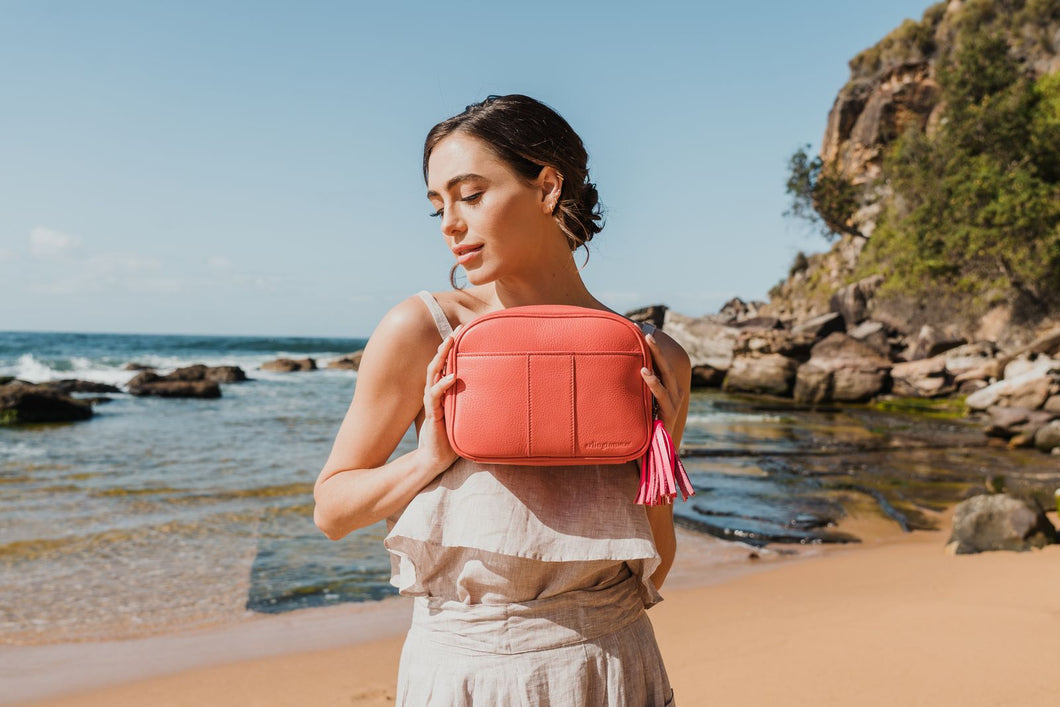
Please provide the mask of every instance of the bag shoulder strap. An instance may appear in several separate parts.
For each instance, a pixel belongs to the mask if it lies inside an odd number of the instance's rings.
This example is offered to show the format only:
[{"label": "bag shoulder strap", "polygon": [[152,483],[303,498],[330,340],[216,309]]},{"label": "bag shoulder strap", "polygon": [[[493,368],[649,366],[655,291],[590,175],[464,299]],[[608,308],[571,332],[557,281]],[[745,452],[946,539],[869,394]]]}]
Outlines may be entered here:
[{"label": "bag shoulder strap", "polygon": [[429,310],[434,320],[440,334],[443,340],[451,334],[453,330],[444,312],[439,304],[432,294],[428,290],[423,290],[417,293]]}]

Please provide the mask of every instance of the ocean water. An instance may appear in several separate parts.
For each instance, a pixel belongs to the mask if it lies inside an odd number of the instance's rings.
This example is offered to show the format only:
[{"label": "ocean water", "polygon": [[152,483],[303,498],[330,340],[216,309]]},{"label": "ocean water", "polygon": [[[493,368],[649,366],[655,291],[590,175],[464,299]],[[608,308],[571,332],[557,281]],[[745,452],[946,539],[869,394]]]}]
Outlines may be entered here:
[{"label": "ocean water", "polygon": [[[326,458],[356,385],[356,372],[330,369],[286,374],[259,371],[262,362],[279,357],[314,357],[319,364],[364,347],[357,339],[211,337],[0,332],[0,374],[37,382],[72,377],[124,386],[135,373],[121,368],[131,361],[156,366],[161,372],[196,363],[241,366],[251,381],[223,385],[220,399],[167,399],[110,393],[89,421],[0,428],[0,644],[32,644],[128,637],[240,620],[248,614],[375,599],[392,595],[382,522],[332,543],[312,525],[312,485]],[[784,542],[816,542],[825,537],[813,521],[833,521],[865,507],[908,527],[925,527],[923,512],[950,503],[989,473],[1008,473],[1010,480],[1042,463],[1038,458],[984,447],[981,431],[958,421],[924,419],[852,406],[810,410],[710,391],[695,391],[684,437],[685,463],[699,494],[676,508],[677,521],[688,528],[760,547],[763,533],[784,536]],[[393,455],[398,457],[416,446],[411,426]]]},{"label": "ocean water", "polygon": [[[316,358],[319,364],[363,347],[365,340],[24,333],[0,333],[0,373],[35,382],[73,377],[123,386],[136,372],[121,370],[128,361],[156,366],[161,373],[192,363],[242,366],[251,381],[223,385],[220,400],[168,399],[109,393],[112,401],[96,405],[91,421],[0,429],[0,642],[30,643],[136,635],[182,626],[216,623],[248,611],[274,611],[344,600],[372,599],[390,594],[388,561],[381,550],[382,527],[365,528],[339,544],[326,540],[312,524],[312,487],[355,389],[356,372],[335,370],[282,374],[257,370],[262,362],[283,356]],[[411,427],[396,455],[415,447]]]}]

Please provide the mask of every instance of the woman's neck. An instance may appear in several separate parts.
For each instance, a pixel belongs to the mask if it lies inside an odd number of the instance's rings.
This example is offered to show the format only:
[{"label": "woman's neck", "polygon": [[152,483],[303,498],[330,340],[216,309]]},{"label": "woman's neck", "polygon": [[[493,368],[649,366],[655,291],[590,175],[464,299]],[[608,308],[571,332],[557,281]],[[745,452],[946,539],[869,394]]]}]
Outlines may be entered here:
[{"label": "woman's neck", "polygon": [[499,279],[486,286],[492,288],[492,298],[498,308],[543,304],[561,304],[595,308],[599,308],[603,306],[587,289],[571,257],[571,268],[548,270],[536,274],[531,278],[522,278],[514,276]]}]

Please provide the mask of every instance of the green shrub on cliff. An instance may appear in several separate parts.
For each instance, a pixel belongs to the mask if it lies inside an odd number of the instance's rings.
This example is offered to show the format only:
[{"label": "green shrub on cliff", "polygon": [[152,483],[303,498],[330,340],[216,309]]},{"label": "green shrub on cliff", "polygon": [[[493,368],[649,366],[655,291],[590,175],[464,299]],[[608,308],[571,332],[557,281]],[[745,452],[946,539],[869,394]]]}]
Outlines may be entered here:
[{"label": "green shrub on cliff", "polygon": [[1041,310],[1060,305],[1060,84],[1060,77],[1050,74],[1035,81],[1022,72],[1003,37],[979,33],[974,24],[965,24],[959,35],[959,47],[944,60],[937,71],[945,105],[941,127],[930,136],[918,131],[907,132],[886,149],[882,174],[894,193],[859,261],[859,277],[875,271],[888,274],[880,293],[896,292],[913,296],[930,296],[941,291],[972,298],[975,304],[988,305],[1014,294],[1021,303]]}]

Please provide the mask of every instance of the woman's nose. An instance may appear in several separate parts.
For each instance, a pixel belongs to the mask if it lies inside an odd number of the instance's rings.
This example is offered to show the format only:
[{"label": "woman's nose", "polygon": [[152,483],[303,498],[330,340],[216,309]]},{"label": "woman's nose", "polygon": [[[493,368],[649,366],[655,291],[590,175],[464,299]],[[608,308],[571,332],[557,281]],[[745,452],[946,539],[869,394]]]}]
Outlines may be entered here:
[{"label": "woman's nose", "polygon": [[465,225],[462,218],[458,214],[456,209],[447,209],[442,216],[441,230],[443,235],[450,236],[462,233],[465,229]]}]

